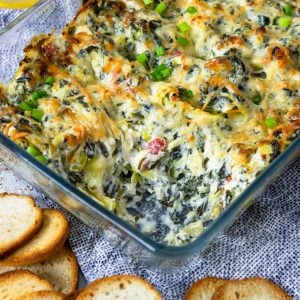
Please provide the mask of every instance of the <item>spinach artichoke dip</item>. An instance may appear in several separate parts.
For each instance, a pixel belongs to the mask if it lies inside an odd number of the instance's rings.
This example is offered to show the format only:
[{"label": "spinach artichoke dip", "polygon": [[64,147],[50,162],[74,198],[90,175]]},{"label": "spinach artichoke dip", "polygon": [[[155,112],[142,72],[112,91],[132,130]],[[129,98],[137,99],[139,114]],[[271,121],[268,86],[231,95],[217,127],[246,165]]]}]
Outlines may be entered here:
[{"label": "spinach artichoke dip", "polygon": [[35,36],[25,50],[25,55],[13,80],[0,88],[1,112],[1,131],[39,160],[48,166],[106,207],[156,241],[170,245],[182,245],[193,241],[222,210],[248,186],[263,169],[298,136],[300,125],[300,42],[300,1],[256,0],[165,0],[161,2],[154,0],[92,0],[84,3],[74,20],[58,35],[54,34]]}]

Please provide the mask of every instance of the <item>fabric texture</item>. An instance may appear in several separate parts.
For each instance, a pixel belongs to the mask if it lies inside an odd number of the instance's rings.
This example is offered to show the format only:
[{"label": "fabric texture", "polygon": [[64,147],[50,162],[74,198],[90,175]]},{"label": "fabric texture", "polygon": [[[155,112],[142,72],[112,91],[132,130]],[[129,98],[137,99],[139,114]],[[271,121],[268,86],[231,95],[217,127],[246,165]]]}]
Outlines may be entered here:
[{"label": "fabric texture", "polygon": [[[214,276],[228,278],[239,278],[257,276],[268,278],[279,284],[295,298],[300,300],[300,289],[299,285],[300,275],[300,161],[299,157],[289,165],[285,170],[256,200],[252,206],[229,227],[215,239],[205,251],[196,257],[191,258],[188,265],[180,268],[155,270],[147,268],[137,262],[135,258],[110,245],[103,237],[90,229],[78,220],[65,212],[69,219],[71,225],[70,238],[70,243],[78,258],[83,273],[88,281],[101,277],[116,274],[135,274],[143,277],[151,282],[154,286],[160,290],[166,300],[181,300],[187,288],[195,281],[206,276]],[[11,171],[1,161],[0,166],[0,192],[9,192],[29,194],[35,197],[41,205],[59,208],[56,204]],[[0,29],[18,15],[21,11],[0,10]]]}]

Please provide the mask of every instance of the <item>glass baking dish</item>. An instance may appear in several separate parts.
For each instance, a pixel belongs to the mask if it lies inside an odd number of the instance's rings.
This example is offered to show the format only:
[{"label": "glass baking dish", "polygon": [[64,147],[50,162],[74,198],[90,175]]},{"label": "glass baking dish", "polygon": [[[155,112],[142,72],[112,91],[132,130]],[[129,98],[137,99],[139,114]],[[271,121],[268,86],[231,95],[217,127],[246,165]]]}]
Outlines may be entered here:
[{"label": "glass baking dish", "polygon": [[[149,266],[155,266],[157,262],[176,266],[180,262],[184,261],[186,257],[197,254],[208,245],[209,241],[234,220],[251,204],[257,194],[261,192],[271,180],[280,174],[280,169],[300,154],[300,139],[295,140],[284,153],[279,156],[246,190],[229,205],[215,221],[211,223],[205,231],[193,242],[187,245],[178,247],[164,245],[154,241],[103,207],[97,202],[79,190],[57,174],[40,163],[6,137],[0,134],[0,154],[5,163],[28,181],[46,193],[52,199],[92,228],[98,231],[116,247],[126,250],[136,261],[148,263]],[[6,82],[12,78],[23,55],[22,51],[32,36],[42,33],[51,33],[55,27],[58,32],[69,22],[79,8],[81,1],[74,1],[68,0],[64,1],[42,0],[33,7],[21,15],[0,32],[0,82]]]}]

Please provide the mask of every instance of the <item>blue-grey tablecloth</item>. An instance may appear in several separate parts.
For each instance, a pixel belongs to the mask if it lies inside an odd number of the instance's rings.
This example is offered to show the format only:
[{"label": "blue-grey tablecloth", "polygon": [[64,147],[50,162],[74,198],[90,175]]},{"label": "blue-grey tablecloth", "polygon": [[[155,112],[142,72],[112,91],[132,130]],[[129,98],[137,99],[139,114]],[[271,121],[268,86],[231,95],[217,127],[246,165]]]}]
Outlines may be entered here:
[{"label": "blue-grey tablecloth", "polygon": [[[300,171],[300,159],[298,158],[289,165],[281,177],[276,180],[234,224],[223,233],[218,236],[207,250],[192,261],[190,267],[171,272],[162,270],[159,272],[150,270],[136,263],[134,259],[121,252],[116,250],[99,235],[91,230],[73,217],[68,215],[71,224],[70,243],[78,258],[82,270],[86,278],[90,281],[96,278],[114,274],[125,273],[136,274],[147,279],[159,289],[166,300],[177,300],[182,299],[184,293],[191,283],[204,276],[215,276],[229,278],[239,278],[251,276],[260,276],[268,278],[279,284],[295,298],[300,300]],[[56,204],[42,194],[0,163],[0,192],[16,192],[30,194],[39,199],[44,199],[48,206],[56,207]],[[12,20],[21,11],[0,10],[0,29]]]}]

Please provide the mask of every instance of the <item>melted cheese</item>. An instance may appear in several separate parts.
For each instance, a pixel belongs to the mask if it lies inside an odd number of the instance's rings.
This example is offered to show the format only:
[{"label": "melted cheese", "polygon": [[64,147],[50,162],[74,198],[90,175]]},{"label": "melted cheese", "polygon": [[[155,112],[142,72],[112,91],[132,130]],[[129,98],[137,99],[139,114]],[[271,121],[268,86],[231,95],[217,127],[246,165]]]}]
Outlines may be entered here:
[{"label": "melted cheese", "polygon": [[[276,18],[283,16],[282,3],[274,0],[264,1],[207,1],[201,0],[165,1],[169,8],[161,15],[155,12],[155,4],[146,7],[142,1],[90,0],[80,10],[76,17],[59,36],[51,35],[36,36],[25,50],[25,57],[11,83],[1,88],[1,130],[23,147],[34,146],[48,159],[48,165],[89,195],[157,241],[173,245],[181,245],[193,241],[213,219],[218,217],[224,208],[250,184],[254,179],[299,133],[300,64],[299,59],[299,18],[296,13],[299,3],[291,0],[295,12],[290,27],[284,30],[276,24]],[[22,103],[29,103],[36,90],[47,92],[36,104],[44,114],[41,120],[33,120],[30,110],[23,112],[17,107]],[[150,74],[161,64],[171,69],[170,76],[155,82]],[[144,64],[138,63],[136,56],[144,52],[149,60]],[[191,29],[182,34],[178,28],[184,21]],[[272,117],[276,122],[273,128],[267,128],[265,120]],[[156,56],[156,47],[165,47],[164,56]],[[185,38],[189,44],[184,47],[178,43],[178,38]],[[54,78],[53,86],[44,83],[48,75]],[[193,15],[185,11],[192,5],[198,10]],[[255,96],[260,103],[253,103]]]}]

